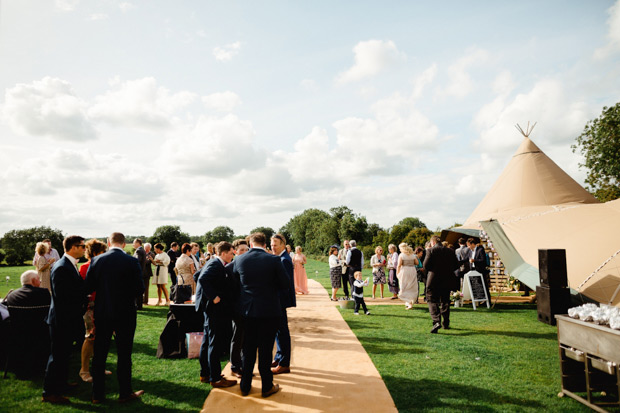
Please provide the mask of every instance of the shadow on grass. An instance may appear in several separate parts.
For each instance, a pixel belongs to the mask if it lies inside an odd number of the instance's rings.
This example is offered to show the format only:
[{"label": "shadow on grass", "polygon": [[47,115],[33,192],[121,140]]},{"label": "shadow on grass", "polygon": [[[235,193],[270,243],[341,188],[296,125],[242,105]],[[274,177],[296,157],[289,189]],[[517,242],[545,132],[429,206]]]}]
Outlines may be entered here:
[{"label": "shadow on grass", "polygon": [[446,381],[430,380],[418,380],[387,375],[382,377],[391,393],[399,412],[433,410],[471,412],[493,412],[505,410],[540,409],[544,407],[541,403],[531,400],[525,400],[478,387]]},{"label": "shadow on grass", "polygon": [[557,340],[557,332],[538,333],[526,331],[513,331],[487,330],[483,329],[475,330],[460,328],[451,326],[450,330],[454,336],[461,336],[484,335],[492,335],[512,337],[530,339],[538,339]]},{"label": "shadow on grass", "polygon": [[394,355],[401,354],[405,354],[405,355],[426,353],[427,351],[422,349],[413,347],[413,341],[400,340],[391,338],[386,343],[386,339],[381,337],[366,337],[362,335],[358,335],[359,340],[363,343],[364,348],[368,354],[390,354]]},{"label": "shadow on grass", "polygon": [[150,306],[142,310],[138,310],[138,315],[143,316],[162,319],[165,324],[165,320],[166,322],[168,311],[169,311],[167,307],[156,307]]}]

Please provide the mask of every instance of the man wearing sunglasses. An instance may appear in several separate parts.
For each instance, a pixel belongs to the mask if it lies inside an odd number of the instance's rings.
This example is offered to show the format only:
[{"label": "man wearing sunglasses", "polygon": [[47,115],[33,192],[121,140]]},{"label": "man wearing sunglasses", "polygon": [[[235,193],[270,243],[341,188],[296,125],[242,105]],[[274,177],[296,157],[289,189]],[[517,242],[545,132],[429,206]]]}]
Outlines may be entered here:
[{"label": "man wearing sunglasses", "polygon": [[48,361],[45,376],[42,401],[46,402],[64,404],[69,403],[69,399],[63,396],[67,389],[78,383],[68,383],[68,372],[69,358],[73,343],[77,343],[77,347],[81,348],[85,332],[83,317],[85,306],[87,302],[84,282],[78,271],[77,264],[80,258],[84,256],[85,246],[84,238],[76,235],[66,237],[62,244],[66,252],[55,264],[50,274],[51,292],[51,303],[48,316],[46,320],[50,330],[51,352]]}]

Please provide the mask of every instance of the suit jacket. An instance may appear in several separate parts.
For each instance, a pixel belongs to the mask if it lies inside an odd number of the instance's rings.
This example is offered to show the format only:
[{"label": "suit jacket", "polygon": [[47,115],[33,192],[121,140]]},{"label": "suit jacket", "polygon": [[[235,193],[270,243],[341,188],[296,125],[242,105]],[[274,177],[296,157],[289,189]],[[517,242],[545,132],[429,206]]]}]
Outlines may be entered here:
[{"label": "suit jacket", "polygon": [[241,316],[256,318],[282,317],[282,309],[279,294],[279,290],[289,288],[290,283],[280,257],[274,256],[259,248],[251,248],[249,251],[233,261],[233,273],[240,281],[239,306]]},{"label": "suit jacket", "polygon": [[51,294],[51,304],[46,322],[51,326],[68,331],[72,334],[83,334],[84,328],[83,315],[86,309],[87,299],[84,282],[72,262],[68,259],[65,254],[60,260],[56,262],[50,274]]},{"label": "suit jacket", "polygon": [[[208,261],[201,271],[197,281],[195,307],[197,311],[203,310],[207,315],[218,314],[224,315],[226,314],[230,315],[233,305],[233,294],[234,288],[232,278],[226,268],[222,263],[219,258],[215,258]],[[213,301],[217,296],[221,299],[216,305]]]},{"label": "suit jacket", "polygon": [[427,281],[426,285],[427,291],[432,294],[435,291],[455,289],[458,284],[458,279],[455,275],[455,270],[459,267],[455,252],[452,249],[445,247],[438,243],[433,248],[429,249],[423,265],[427,272]]},{"label": "suit jacket", "polygon": [[175,265],[177,259],[180,254],[180,250],[178,248],[177,252],[176,252],[171,249],[170,248],[167,252],[167,253],[170,258],[170,262],[168,266],[168,274],[170,275],[174,275],[174,271]]},{"label": "suit jacket", "polygon": [[136,249],[133,256],[138,260],[142,274],[146,274],[146,264],[150,264],[146,259],[146,253],[142,245],[140,247]]},{"label": "suit jacket", "polygon": [[487,265],[487,258],[486,253],[484,247],[478,245],[474,251],[474,269],[482,274],[488,274]]},{"label": "suit jacket", "polygon": [[86,276],[86,293],[96,292],[94,311],[94,319],[119,320],[128,317],[136,317],[136,299],[141,300],[144,289],[144,285],[139,261],[118,248],[112,248],[108,251],[96,257],[92,260]]},{"label": "suit jacket", "polygon": [[5,298],[5,303],[10,306],[32,307],[35,306],[46,306],[51,304],[51,297],[49,291],[45,288],[41,288],[30,285],[25,285],[20,288],[9,293]]},{"label": "suit jacket", "polygon": [[464,264],[464,271],[462,272],[459,271],[459,274],[463,274],[468,272],[470,269],[470,265],[469,261],[471,254],[471,250],[465,245],[460,247],[456,250],[456,256],[459,263],[459,267]]},{"label": "suit jacket", "polygon": [[296,307],[296,297],[294,279],[294,268],[292,260],[290,256],[286,250],[279,257],[284,267],[288,280],[289,280],[288,287],[280,290],[280,300],[282,308]]}]

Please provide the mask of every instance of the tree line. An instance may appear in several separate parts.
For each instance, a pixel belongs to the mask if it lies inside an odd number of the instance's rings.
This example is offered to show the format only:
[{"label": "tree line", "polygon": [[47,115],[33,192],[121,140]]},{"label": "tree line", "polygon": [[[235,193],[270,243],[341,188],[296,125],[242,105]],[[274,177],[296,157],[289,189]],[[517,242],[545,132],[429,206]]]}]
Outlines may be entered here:
[{"label": "tree line", "polygon": [[[381,245],[386,249],[387,245],[405,242],[413,246],[422,245],[434,234],[419,218],[409,217],[403,219],[391,227],[385,229],[374,223],[368,223],[365,216],[355,213],[347,206],[338,206],[325,211],[313,208],[305,210],[292,218],[277,231],[270,227],[260,226],[253,229],[248,233],[263,232],[269,238],[277,232],[283,234],[291,246],[301,246],[307,255],[326,255],[331,245],[341,245],[344,239],[355,239],[367,258],[373,255],[375,246]],[[22,265],[33,258],[36,244],[44,239],[50,239],[53,247],[63,254],[62,242],[66,235],[60,230],[45,226],[7,231],[0,240],[0,264],[4,259],[8,265]],[[235,239],[244,238],[249,234],[235,234],[232,228],[225,226],[218,226],[202,235],[191,236],[177,225],[164,225],[157,228],[151,236],[137,235],[127,235],[127,239],[141,238],[151,244],[162,243],[167,249],[173,241],[181,245],[186,242],[196,242],[203,248],[209,243],[224,241],[231,242]],[[106,237],[97,237],[105,242]]]}]

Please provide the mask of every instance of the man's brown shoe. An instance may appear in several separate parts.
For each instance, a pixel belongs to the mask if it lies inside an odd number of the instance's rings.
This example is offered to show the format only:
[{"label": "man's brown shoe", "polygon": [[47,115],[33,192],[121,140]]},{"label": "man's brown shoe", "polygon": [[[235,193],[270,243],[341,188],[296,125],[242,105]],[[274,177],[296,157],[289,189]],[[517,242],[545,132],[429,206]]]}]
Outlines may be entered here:
[{"label": "man's brown shoe", "polygon": [[223,378],[219,380],[220,381],[210,383],[212,387],[217,388],[224,388],[233,386],[237,384],[237,380],[228,380],[224,378]]},{"label": "man's brown shoe", "polygon": [[210,381],[209,377],[200,376],[200,382],[203,383],[209,383]]},{"label": "man's brown shoe", "polygon": [[144,390],[139,390],[127,396],[121,397],[118,398],[119,403],[124,403],[128,402],[141,398],[141,397],[144,393]]},{"label": "man's brown shoe", "polygon": [[270,396],[276,393],[280,390],[279,384],[276,384],[272,386],[272,387],[268,392],[262,393],[262,397],[265,398]]},{"label": "man's brown shoe", "polygon": [[285,367],[280,365],[276,367],[271,369],[271,370],[274,375],[281,374],[290,373],[290,367]]},{"label": "man's brown shoe", "polygon": [[274,360],[273,362],[272,360],[271,367],[273,368],[278,366],[279,364],[279,362],[278,362]]},{"label": "man's brown shoe", "polygon": [[54,404],[69,404],[70,400],[67,398],[61,395],[48,395],[46,396],[42,396],[42,402],[46,402]]}]

